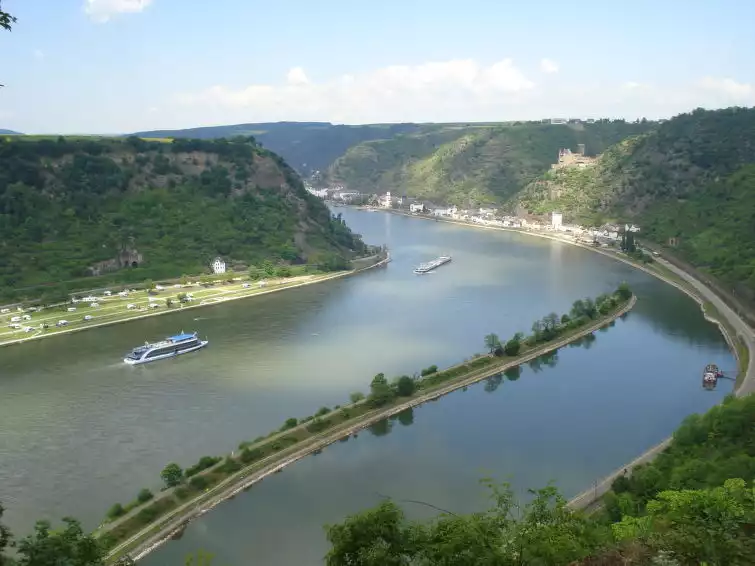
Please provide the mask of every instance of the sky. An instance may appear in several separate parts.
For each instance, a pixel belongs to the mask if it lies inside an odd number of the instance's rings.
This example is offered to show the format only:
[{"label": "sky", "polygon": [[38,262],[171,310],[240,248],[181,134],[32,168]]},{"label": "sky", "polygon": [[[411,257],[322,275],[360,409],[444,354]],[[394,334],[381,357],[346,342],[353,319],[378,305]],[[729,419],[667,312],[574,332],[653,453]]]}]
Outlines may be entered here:
[{"label": "sky", "polygon": [[582,0],[379,0],[210,0],[0,0],[0,6],[18,19],[11,32],[0,33],[0,127],[28,133],[125,133],[144,130],[269,121],[329,121],[334,123],[499,121],[565,117],[665,118],[700,107],[755,106],[755,0],[636,0],[629,2]]}]

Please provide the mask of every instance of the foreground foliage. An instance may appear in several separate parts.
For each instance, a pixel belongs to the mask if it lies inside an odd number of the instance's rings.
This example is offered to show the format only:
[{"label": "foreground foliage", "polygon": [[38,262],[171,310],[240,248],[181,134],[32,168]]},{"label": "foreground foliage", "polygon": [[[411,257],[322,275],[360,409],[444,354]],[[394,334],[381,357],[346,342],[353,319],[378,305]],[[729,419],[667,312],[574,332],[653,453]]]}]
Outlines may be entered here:
[{"label": "foreground foliage", "polygon": [[258,146],[253,138],[226,140],[176,140],[171,143],[147,142],[138,138],[50,139],[0,138],[0,293],[35,298],[41,294],[102,286],[112,282],[133,282],[174,277],[206,271],[213,257],[220,255],[233,267],[240,269],[271,259],[274,263],[311,263],[323,269],[342,269],[348,258],[365,252],[365,246],[340,219],[332,218],[323,202],[306,192],[297,175],[278,156]]},{"label": "foreground foliage", "polygon": [[553,486],[531,492],[532,500],[520,506],[507,483],[500,487],[491,485],[493,505],[489,510],[464,516],[446,512],[430,522],[408,521],[398,504],[386,500],[374,508],[347,518],[343,523],[325,527],[331,548],[325,560],[329,566],[425,565],[603,565],[677,565],[735,566],[752,564],[755,553],[755,472],[749,463],[755,454],[755,398],[729,399],[703,416],[691,416],[676,433],[671,446],[655,463],[637,470],[630,479],[620,478],[614,488],[620,493],[607,496],[607,515],[588,516],[568,508]]},{"label": "foreground foliage", "polygon": [[[84,533],[79,522],[71,518],[63,518],[63,528],[52,530],[49,521],[39,521],[35,526],[34,533],[18,541],[14,541],[9,530],[0,523],[0,566],[104,566],[104,551],[94,537]],[[8,546],[13,546],[16,553],[12,558],[4,552]],[[4,510],[0,504],[0,521]]]}]

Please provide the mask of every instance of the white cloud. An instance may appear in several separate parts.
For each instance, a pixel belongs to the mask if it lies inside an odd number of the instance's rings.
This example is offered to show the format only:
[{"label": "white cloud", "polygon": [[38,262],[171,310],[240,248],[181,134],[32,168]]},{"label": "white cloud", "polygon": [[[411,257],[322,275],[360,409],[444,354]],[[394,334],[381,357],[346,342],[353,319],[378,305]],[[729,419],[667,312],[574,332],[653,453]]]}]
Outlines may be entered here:
[{"label": "white cloud", "polygon": [[543,58],[540,62],[540,68],[542,72],[550,74],[553,73],[557,73],[559,70],[559,66],[556,62],[552,60],[547,58]]},{"label": "white cloud", "polygon": [[730,78],[723,78],[705,77],[700,82],[700,86],[704,89],[717,95],[728,99],[735,103],[739,102],[747,104],[755,104],[755,86],[748,84],[740,83]]},{"label": "white cloud", "polygon": [[33,55],[36,60],[43,60],[45,57],[45,53],[41,50],[37,49],[33,51]]},{"label": "white cloud", "polygon": [[152,0],[85,0],[84,7],[85,12],[94,22],[103,23],[109,21],[112,16],[124,13],[138,13],[143,11],[151,4]]},{"label": "white cloud", "polygon": [[254,84],[238,89],[217,85],[198,92],[181,93],[175,96],[177,101],[188,106],[198,106],[217,113],[230,112],[253,112],[256,119],[274,120],[325,119],[341,122],[419,120],[439,120],[449,114],[474,114],[474,109],[521,101],[524,94],[536,87],[508,58],[484,67],[473,60],[454,60],[416,65],[394,65],[363,73],[342,75],[322,82],[311,81],[301,67],[292,68],[287,74],[285,84]]},{"label": "white cloud", "polygon": [[291,69],[290,69],[287,75],[287,80],[288,84],[293,85],[304,85],[310,82],[309,81],[304,71],[301,67],[296,67]]}]

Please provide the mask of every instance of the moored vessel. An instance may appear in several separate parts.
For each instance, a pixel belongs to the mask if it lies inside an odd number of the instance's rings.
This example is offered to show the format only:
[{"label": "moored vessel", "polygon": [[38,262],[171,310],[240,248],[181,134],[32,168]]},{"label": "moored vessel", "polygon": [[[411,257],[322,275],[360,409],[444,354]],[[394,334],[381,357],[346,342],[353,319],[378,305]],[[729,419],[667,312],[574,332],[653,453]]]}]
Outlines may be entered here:
[{"label": "moored vessel", "polygon": [[451,261],[452,260],[451,256],[441,256],[429,262],[421,264],[413,270],[415,274],[422,274],[427,273]]},{"label": "moored vessel", "polygon": [[715,384],[717,381],[723,374],[716,364],[708,364],[705,368],[703,374],[703,384]]},{"label": "moored vessel", "polygon": [[198,350],[209,344],[208,340],[201,340],[196,333],[182,333],[169,337],[162,341],[154,343],[145,342],[145,344],[134,349],[124,358],[124,362],[131,365],[136,365],[173,357]]}]

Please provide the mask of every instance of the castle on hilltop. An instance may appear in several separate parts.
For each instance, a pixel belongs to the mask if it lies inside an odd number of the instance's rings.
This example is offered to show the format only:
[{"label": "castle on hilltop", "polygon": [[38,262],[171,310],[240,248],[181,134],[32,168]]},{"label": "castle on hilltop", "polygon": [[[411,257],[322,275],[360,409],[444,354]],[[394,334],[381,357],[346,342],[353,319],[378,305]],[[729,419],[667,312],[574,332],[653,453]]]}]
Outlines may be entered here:
[{"label": "castle on hilltop", "polygon": [[557,163],[551,165],[551,169],[558,169],[572,167],[584,168],[595,164],[597,158],[585,156],[586,149],[585,144],[578,144],[578,149],[576,153],[567,148],[560,148]]}]

